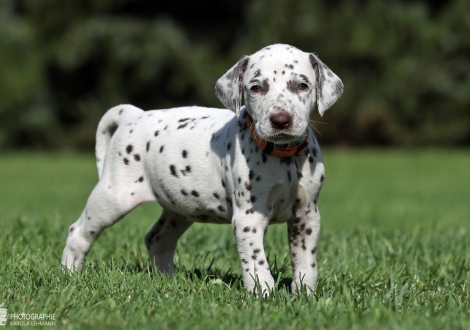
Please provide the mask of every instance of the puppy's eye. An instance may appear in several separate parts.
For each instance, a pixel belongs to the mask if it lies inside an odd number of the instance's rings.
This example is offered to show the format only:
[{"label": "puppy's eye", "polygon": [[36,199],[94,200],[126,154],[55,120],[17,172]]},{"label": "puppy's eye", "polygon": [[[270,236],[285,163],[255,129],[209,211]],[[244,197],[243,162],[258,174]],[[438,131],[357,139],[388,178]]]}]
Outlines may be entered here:
[{"label": "puppy's eye", "polygon": [[305,91],[309,89],[307,88],[309,88],[307,84],[303,83],[301,83],[297,86],[297,90],[300,91]]},{"label": "puppy's eye", "polygon": [[250,90],[255,93],[262,93],[263,91],[262,87],[258,85],[255,85],[251,87]]}]

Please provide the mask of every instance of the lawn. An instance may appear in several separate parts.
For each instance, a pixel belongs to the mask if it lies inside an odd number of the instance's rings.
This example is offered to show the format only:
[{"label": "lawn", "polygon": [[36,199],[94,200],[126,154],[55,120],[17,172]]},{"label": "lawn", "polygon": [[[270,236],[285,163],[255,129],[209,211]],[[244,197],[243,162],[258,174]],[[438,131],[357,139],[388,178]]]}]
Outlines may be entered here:
[{"label": "lawn", "polygon": [[318,249],[319,279],[315,297],[292,297],[287,287],[291,276],[285,225],[270,226],[265,243],[271,267],[279,286],[269,299],[258,299],[249,295],[242,287],[238,257],[230,226],[194,225],[180,240],[176,258],[178,270],[174,277],[162,276],[149,269],[143,237],[162,211],[157,204],[144,204],[101,235],[90,252],[84,272],[78,276],[70,276],[60,270],[60,259],[68,227],[79,215],[97,179],[96,167],[92,155],[23,153],[0,155],[0,304],[8,309],[8,313],[55,314],[56,326],[73,329],[87,328],[234,329],[470,329],[470,152],[462,150],[391,150],[325,150],[324,155],[327,175],[319,203],[322,215],[322,231]]}]

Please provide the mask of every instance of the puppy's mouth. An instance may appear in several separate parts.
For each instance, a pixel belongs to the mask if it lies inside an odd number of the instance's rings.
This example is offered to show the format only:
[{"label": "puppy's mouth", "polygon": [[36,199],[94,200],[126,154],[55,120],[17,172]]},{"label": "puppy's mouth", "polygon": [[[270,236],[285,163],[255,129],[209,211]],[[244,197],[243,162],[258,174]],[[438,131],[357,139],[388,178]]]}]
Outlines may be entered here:
[{"label": "puppy's mouth", "polygon": [[302,143],[305,139],[306,132],[303,133],[305,134],[299,135],[295,135],[284,133],[277,133],[266,137],[265,139],[266,141],[274,143],[276,147],[286,148]]},{"label": "puppy's mouth", "polygon": [[246,120],[247,124],[252,136],[255,140],[260,139],[272,143],[275,147],[282,148],[287,148],[295,146],[303,143],[307,137],[308,127],[300,134],[292,134],[292,129],[284,129],[284,130],[268,128],[267,132],[263,132],[263,127],[254,123],[250,115],[247,113]]}]

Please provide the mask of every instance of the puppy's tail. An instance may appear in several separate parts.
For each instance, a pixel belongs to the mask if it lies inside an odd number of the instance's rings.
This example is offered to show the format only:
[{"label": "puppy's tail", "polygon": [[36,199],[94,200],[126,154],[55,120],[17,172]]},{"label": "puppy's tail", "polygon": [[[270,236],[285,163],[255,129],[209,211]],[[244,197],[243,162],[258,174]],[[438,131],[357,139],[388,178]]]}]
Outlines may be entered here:
[{"label": "puppy's tail", "polygon": [[130,121],[130,120],[138,115],[140,115],[144,111],[132,105],[125,104],[127,105],[119,105],[112,108],[107,111],[99,122],[96,135],[96,144],[95,151],[97,163],[99,178],[102,175],[105,158],[109,143],[114,133],[121,125]]}]

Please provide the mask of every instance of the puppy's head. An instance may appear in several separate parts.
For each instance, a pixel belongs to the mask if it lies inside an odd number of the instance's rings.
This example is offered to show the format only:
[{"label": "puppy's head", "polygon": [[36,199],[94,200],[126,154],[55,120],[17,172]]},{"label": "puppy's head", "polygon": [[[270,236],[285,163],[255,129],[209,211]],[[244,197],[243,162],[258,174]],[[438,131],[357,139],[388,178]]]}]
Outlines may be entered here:
[{"label": "puppy's head", "polygon": [[298,141],[304,137],[308,127],[310,112],[316,107],[321,115],[336,102],[343,92],[343,83],[316,55],[303,52],[292,46],[281,44],[276,44],[264,48],[252,55],[243,57],[216,82],[216,94],[220,101],[229,109],[238,113],[244,96],[247,111],[252,118],[258,135],[263,139],[276,144],[287,144]]}]

